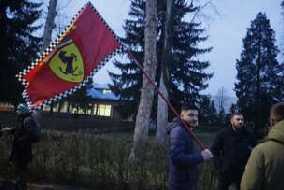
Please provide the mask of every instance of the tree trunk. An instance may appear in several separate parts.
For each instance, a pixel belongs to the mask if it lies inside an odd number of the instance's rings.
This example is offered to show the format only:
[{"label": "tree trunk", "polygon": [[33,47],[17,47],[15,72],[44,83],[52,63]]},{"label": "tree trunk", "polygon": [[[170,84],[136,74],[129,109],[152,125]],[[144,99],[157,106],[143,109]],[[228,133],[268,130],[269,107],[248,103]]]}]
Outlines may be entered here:
[{"label": "tree trunk", "polygon": [[51,41],[52,35],[52,31],[55,27],[55,18],[57,14],[56,10],[57,4],[57,0],[50,0],[49,3],[48,9],[48,13],[45,24],[44,28],[43,39],[43,47],[42,51],[44,51],[49,45]]},{"label": "tree trunk", "polygon": [[[160,97],[158,97],[157,114],[157,129],[156,138],[156,142],[162,145],[164,145],[166,142],[166,137],[168,121],[168,106],[166,102]],[[159,89],[162,94],[167,98],[168,98],[168,94],[163,78],[161,74],[160,80],[160,84]]]},{"label": "tree trunk", "polygon": [[[148,127],[150,122],[150,118],[154,96],[154,86],[149,82],[145,76],[143,78],[143,86],[141,90],[141,96],[138,113],[136,119],[133,141],[133,146],[129,158],[131,162],[142,156],[145,143],[148,133]],[[155,81],[156,70],[157,64],[156,41],[157,35],[157,0],[146,0],[146,19],[144,35],[145,37],[144,61],[143,65],[145,73],[147,73],[152,80]]]},{"label": "tree trunk", "polygon": [[[168,93],[167,89],[169,82],[168,62],[170,42],[171,28],[171,22],[172,12],[173,0],[167,0],[167,5],[166,18],[164,32],[165,32],[164,37],[163,50],[161,68],[161,73],[159,86],[159,90],[168,100]],[[161,144],[165,144],[166,142],[166,128],[168,124],[168,106],[166,102],[159,96],[158,98],[157,111],[157,128],[156,139],[157,143]]]}]

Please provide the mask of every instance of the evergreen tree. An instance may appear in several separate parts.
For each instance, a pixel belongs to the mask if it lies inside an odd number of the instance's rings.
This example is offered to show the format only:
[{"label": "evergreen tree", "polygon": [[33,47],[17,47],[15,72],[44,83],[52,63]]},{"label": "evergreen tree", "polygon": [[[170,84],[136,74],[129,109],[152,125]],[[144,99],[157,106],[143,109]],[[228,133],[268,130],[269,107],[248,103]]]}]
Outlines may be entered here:
[{"label": "evergreen tree", "polygon": [[238,104],[232,103],[230,107],[229,112],[231,114],[238,113],[239,111],[239,109],[237,105]]},{"label": "evergreen tree", "polygon": [[200,122],[201,124],[202,122],[202,126],[205,125],[212,127],[210,126],[216,126],[218,121],[218,115],[215,106],[214,100],[209,96],[202,95],[202,104],[201,102],[199,112],[200,118],[199,116]]},{"label": "evergreen tree", "polygon": [[1,23],[0,32],[0,63],[1,67],[0,72],[0,101],[9,102],[15,104],[20,100],[22,87],[15,77],[15,74],[25,67],[26,65],[30,64],[33,58],[34,58],[40,47],[39,47],[41,40],[40,38],[33,35],[34,32],[40,28],[40,26],[33,25],[39,18],[41,14],[40,8],[43,3],[37,3],[30,0],[17,0],[13,1],[7,0],[0,0],[0,25]]},{"label": "evergreen tree", "polygon": [[217,117],[218,118],[218,122],[217,122],[219,127],[226,127],[227,121],[227,117],[224,107],[220,107],[222,108],[220,109]]},{"label": "evergreen tree", "polygon": [[[283,84],[284,78],[284,72],[282,72],[284,69],[284,65],[283,54],[284,56],[283,52],[283,48],[282,51],[282,58],[281,63],[283,64],[279,65],[277,75],[278,80],[279,78],[279,83],[282,83]],[[278,101],[284,101],[284,85],[282,85],[281,86],[282,88],[278,90],[280,91]],[[284,0],[281,2],[281,6],[283,10],[282,13],[282,18],[284,18]],[[283,39],[282,42],[284,42]],[[284,21],[283,24],[284,26]]]},{"label": "evergreen tree", "polygon": [[[175,34],[169,37],[172,42],[170,49],[171,54],[169,58],[170,65],[168,65],[169,73],[169,81],[167,85],[169,93],[169,97],[173,97],[172,101],[174,104],[178,104],[183,101],[187,102],[190,101],[194,103],[199,102],[200,104],[201,98],[199,92],[207,87],[207,82],[213,75],[204,71],[209,66],[209,62],[199,60],[198,56],[210,51],[212,48],[198,48],[199,43],[207,40],[207,36],[202,36],[205,30],[201,28],[201,23],[190,22],[185,20],[185,16],[188,14],[193,14],[198,8],[191,3],[190,5],[186,0],[175,0],[173,7],[172,34]],[[124,109],[121,110],[125,116],[132,114],[136,114],[140,97],[140,90],[142,86],[142,73],[133,61],[126,62],[121,61],[117,61],[113,64],[120,70],[120,73],[110,73],[113,83],[110,87],[116,95],[120,96],[121,100],[125,100],[128,102],[124,105]],[[132,0],[130,7],[129,17],[126,21],[124,28],[126,33],[126,37],[121,39],[125,46],[129,48],[134,57],[141,63],[143,63],[144,52],[144,30],[145,8],[145,0]],[[159,65],[162,63],[161,57],[164,34],[163,27],[165,20],[165,16],[166,8],[165,1],[161,1],[158,5],[158,35],[157,37],[158,69],[156,80],[158,84],[159,81],[161,70]]]},{"label": "evergreen tree", "polygon": [[[281,86],[282,85],[278,76],[282,73],[283,75],[283,69],[279,74],[279,64],[276,58],[278,51],[277,47],[275,44],[275,34],[272,28],[271,28],[269,19],[267,19],[266,15],[262,13],[258,13],[255,19],[251,23],[250,29],[248,27],[247,33],[243,41],[243,48],[240,59],[236,60],[237,77],[237,81],[235,84],[235,89],[238,100],[238,105],[241,111],[244,115],[247,122],[253,123],[257,127],[263,127],[267,121],[269,116],[269,110],[275,99],[279,98]],[[283,77],[282,82],[283,84]]]}]

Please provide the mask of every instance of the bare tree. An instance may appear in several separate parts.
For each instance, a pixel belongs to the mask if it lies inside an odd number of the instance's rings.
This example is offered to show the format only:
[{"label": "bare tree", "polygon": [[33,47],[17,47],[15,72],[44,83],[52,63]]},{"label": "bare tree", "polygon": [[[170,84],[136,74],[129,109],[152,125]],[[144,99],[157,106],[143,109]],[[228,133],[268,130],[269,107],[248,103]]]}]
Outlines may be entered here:
[{"label": "bare tree", "polygon": [[49,0],[48,12],[47,17],[45,23],[43,37],[43,47],[42,51],[44,51],[49,45],[51,41],[52,35],[52,31],[55,27],[55,18],[57,14],[56,8],[57,6],[57,0]]},{"label": "bare tree", "polygon": [[[162,59],[163,63],[161,63],[161,73],[159,85],[159,90],[168,100],[168,95],[167,86],[169,78],[168,66],[169,64],[167,63],[169,54],[170,41],[171,29],[171,24],[172,12],[173,0],[167,0],[167,7],[166,16],[165,27],[164,31],[165,31],[164,37],[163,50]],[[157,126],[156,141],[160,144],[165,144],[166,140],[166,127],[168,124],[168,106],[166,102],[159,96],[158,98],[157,113]]]},{"label": "bare tree", "polygon": [[226,89],[223,87],[222,87],[218,89],[217,93],[214,98],[216,103],[217,108],[217,112],[219,112],[223,110],[227,107],[228,100],[229,98],[227,94],[226,96]]},{"label": "bare tree", "polygon": [[[148,127],[150,123],[150,118],[153,102],[154,96],[154,92],[155,88],[144,75],[143,78],[143,86],[141,90],[141,98],[138,112],[136,120],[134,135],[133,140],[133,146],[129,157],[131,162],[135,160],[135,159],[140,157],[141,153],[143,153],[144,145],[147,138]],[[157,0],[146,0],[146,20],[144,34],[145,38],[144,61],[143,65],[144,69],[144,72],[148,74],[151,80],[155,81],[156,72],[157,64],[156,41],[157,33]]]},{"label": "bare tree", "polygon": [[[171,46],[170,40],[172,23],[171,21],[172,19],[173,0],[166,0],[167,9],[166,12],[166,19],[164,29],[165,32],[164,37],[163,50],[162,54],[161,73],[159,85],[159,91],[163,94],[166,99],[168,99],[168,84],[169,76],[168,65],[169,50]],[[160,144],[164,144],[166,141],[166,127],[168,124],[168,106],[166,102],[159,96],[158,98],[157,111],[157,126],[156,141]],[[203,14],[203,10],[210,6],[214,9],[214,6],[212,2],[212,0],[208,0],[203,4],[199,6],[198,7],[192,16],[190,23],[192,23],[198,18],[205,17],[205,14]],[[195,0],[190,0],[192,4]]]}]

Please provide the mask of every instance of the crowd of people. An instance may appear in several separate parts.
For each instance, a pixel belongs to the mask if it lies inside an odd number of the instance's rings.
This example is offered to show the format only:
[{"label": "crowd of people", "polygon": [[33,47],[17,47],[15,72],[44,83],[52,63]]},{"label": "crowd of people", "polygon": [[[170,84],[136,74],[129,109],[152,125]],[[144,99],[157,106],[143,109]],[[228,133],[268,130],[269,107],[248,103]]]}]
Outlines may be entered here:
[{"label": "crowd of people", "polygon": [[[284,183],[281,178],[284,176],[284,102],[280,102],[272,106],[270,113],[270,121],[271,127],[267,136],[259,143],[251,132],[244,125],[244,116],[240,113],[233,113],[230,117],[230,126],[221,129],[217,134],[211,146],[200,151],[195,146],[194,140],[191,131],[198,127],[198,109],[193,105],[184,104],[181,108],[180,117],[173,120],[169,125],[168,130],[170,138],[169,157],[169,190],[198,190],[198,165],[207,160],[213,160],[217,174],[218,183],[217,190],[229,190],[230,186],[234,186],[237,190],[284,190]],[[32,144],[39,141],[40,132],[38,124],[33,117],[31,112],[27,106],[23,104],[19,104],[16,111],[18,115],[19,127],[11,128],[2,128],[0,131],[0,136],[4,134],[13,135],[13,143],[10,157],[10,161],[15,169],[17,178],[16,185],[16,190],[27,190],[26,176],[28,165],[32,160]]]},{"label": "crowd of people", "polygon": [[197,190],[198,176],[198,165],[203,162],[208,160],[213,159],[218,176],[218,181],[217,190],[228,190],[232,186],[238,190],[284,190],[284,183],[281,178],[284,176],[284,102],[280,102],[272,106],[270,113],[270,120],[271,128],[267,136],[259,143],[252,133],[244,125],[244,116],[240,113],[233,113],[230,118],[230,126],[221,129],[216,136],[211,147],[198,151],[194,146],[192,134],[187,130],[194,130],[198,125],[198,109],[192,105],[183,105],[180,114],[180,118],[174,120],[169,127],[170,139],[170,146],[169,183],[169,190]]}]

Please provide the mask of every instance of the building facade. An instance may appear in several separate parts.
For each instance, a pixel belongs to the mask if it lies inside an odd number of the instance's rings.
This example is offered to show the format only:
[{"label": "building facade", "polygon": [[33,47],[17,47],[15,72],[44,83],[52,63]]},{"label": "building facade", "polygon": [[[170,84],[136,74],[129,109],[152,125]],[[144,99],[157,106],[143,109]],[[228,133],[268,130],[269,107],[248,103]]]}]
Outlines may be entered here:
[{"label": "building facade", "polygon": [[[120,101],[119,97],[115,96],[115,95],[106,84],[94,84],[92,87],[87,89],[86,96],[86,100],[80,102],[76,101],[71,101],[67,99],[50,105],[46,105],[42,108],[44,112],[63,113],[67,113],[79,115],[85,115],[97,117],[102,117],[106,119],[118,120],[122,120],[122,119],[118,111],[120,109]],[[131,121],[133,119],[129,118],[125,120]]]}]

